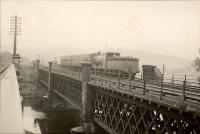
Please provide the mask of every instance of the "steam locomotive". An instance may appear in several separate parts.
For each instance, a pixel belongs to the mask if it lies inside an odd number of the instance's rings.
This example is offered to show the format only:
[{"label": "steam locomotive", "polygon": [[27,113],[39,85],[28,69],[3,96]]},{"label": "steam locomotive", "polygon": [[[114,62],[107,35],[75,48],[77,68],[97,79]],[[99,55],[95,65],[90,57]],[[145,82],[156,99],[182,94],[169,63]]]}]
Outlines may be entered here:
[{"label": "steam locomotive", "polygon": [[84,63],[91,63],[93,69],[101,70],[105,70],[113,72],[121,72],[124,74],[131,74],[132,77],[136,77],[135,76],[139,71],[139,58],[125,57],[120,56],[120,53],[116,52],[109,52],[103,53],[97,52],[99,53],[95,53],[80,55],[75,55],[65,56],[61,57],[60,63],[62,67],[63,66],[72,69],[77,69],[82,67],[81,64]]}]

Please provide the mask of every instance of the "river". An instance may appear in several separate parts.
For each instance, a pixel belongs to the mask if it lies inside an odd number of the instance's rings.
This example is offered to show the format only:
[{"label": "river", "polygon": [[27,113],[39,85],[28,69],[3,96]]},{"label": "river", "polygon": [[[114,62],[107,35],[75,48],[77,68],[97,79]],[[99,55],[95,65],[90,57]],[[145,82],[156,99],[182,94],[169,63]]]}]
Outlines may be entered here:
[{"label": "river", "polygon": [[37,97],[27,98],[25,97],[23,100],[23,117],[24,127],[26,131],[26,134],[35,134],[54,133],[64,134],[70,133],[70,129],[79,125],[79,113],[77,110],[53,111],[44,112],[42,109],[42,104],[43,106],[42,99]]}]

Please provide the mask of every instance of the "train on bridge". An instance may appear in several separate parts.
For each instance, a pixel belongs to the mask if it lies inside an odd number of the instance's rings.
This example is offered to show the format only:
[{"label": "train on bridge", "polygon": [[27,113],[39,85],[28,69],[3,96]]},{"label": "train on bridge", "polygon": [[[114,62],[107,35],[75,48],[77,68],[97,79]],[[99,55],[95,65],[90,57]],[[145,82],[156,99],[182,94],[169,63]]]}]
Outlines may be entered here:
[{"label": "train on bridge", "polygon": [[[122,74],[124,74],[120,76],[126,78],[130,76],[132,77],[130,78],[135,78],[136,74],[139,73],[139,60],[138,58],[134,58],[127,56],[127,57],[119,55],[121,54],[117,52],[108,52],[104,53],[96,52],[98,53],[94,53],[79,55],[70,55],[61,57],[60,64],[61,66],[69,69],[76,70],[81,69],[83,63],[90,63],[92,66],[93,72],[97,70],[100,74],[104,72],[105,70],[112,73],[112,76],[114,76],[118,77],[119,72]],[[151,77],[155,77],[160,76],[158,69],[154,66],[152,66],[146,65],[143,69],[144,74],[149,76]],[[147,77],[144,78],[147,79]]]},{"label": "train on bridge", "polygon": [[139,59],[137,58],[128,57],[120,56],[120,53],[116,52],[111,52],[103,53],[97,52],[99,53],[95,53],[80,55],[73,55],[65,56],[61,57],[60,64],[63,66],[75,69],[81,68],[81,64],[84,63],[91,63],[92,67],[92,68],[96,68],[98,70],[102,70],[106,69],[108,71],[117,72],[121,71],[124,74],[131,74],[134,78],[139,71]]}]

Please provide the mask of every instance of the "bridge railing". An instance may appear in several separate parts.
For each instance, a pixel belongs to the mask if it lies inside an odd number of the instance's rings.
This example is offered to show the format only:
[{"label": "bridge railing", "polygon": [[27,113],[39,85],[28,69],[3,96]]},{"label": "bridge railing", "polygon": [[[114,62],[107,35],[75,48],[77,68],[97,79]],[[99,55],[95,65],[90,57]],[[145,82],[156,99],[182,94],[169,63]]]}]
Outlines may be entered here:
[{"label": "bridge railing", "polygon": [[7,69],[11,64],[5,64],[4,66],[3,64],[0,70],[0,80],[4,77],[5,73],[5,72]]},{"label": "bridge railing", "polygon": [[[100,86],[107,86],[113,89],[118,90],[122,92],[132,93],[135,92],[139,93],[143,95],[148,95],[155,96],[160,98],[160,100],[165,99],[175,99],[181,101],[191,100],[192,101],[200,101],[200,86],[195,85],[191,85],[191,81],[178,80],[174,80],[174,82],[170,82],[159,79],[154,77],[150,77],[147,79],[141,79],[135,78],[128,74],[124,74],[124,73],[119,71],[99,70],[95,68],[91,69],[91,81],[93,81],[93,83],[100,84]],[[65,76],[79,80],[82,80],[82,70],[80,69],[74,70],[60,66],[59,65],[57,66],[53,66],[52,71],[53,72],[58,73]],[[48,70],[48,67],[42,67],[43,69]]]},{"label": "bridge railing", "polygon": [[[66,76],[72,78],[80,80],[82,79],[82,71],[80,70],[75,71],[73,70],[68,69],[61,66],[55,65],[52,67],[52,73],[58,73],[58,74]],[[49,67],[46,66],[42,66],[39,68],[47,71],[49,70]]]},{"label": "bridge railing", "polygon": [[150,95],[160,97],[160,100],[165,99],[174,99],[178,100],[182,102],[183,101],[189,100],[196,101],[200,101],[200,87],[188,85],[186,81],[182,81],[182,85],[180,82],[180,84],[164,82],[161,80],[152,80],[136,79],[138,78],[133,79],[132,80],[130,76],[124,76],[122,77],[123,74],[118,73],[113,76],[116,76],[118,75],[118,77],[110,77],[114,75],[113,74],[113,72],[105,72],[100,75],[97,75],[91,74],[92,78],[92,81],[97,84],[100,84],[100,86],[105,86],[105,85],[110,88],[120,90],[118,91],[130,93],[135,92],[139,93],[143,95]]}]

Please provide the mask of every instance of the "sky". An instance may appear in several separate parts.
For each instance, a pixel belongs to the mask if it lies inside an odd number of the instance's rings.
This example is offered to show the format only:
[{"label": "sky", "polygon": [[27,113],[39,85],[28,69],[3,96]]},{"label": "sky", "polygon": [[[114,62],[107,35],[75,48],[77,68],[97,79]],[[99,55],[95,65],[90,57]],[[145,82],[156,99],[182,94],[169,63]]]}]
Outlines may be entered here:
[{"label": "sky", "polygon": [[100,51],[107,51],[112,50],[112,48],[120,50],[124,49],[142,51],[189,59],[193,59],[198,55],[198,51],[200,47],[200,1],[82,1],[46,0],[1,0],[1,30],[1,50],[13,51],[13,37],[10,33],[10,17],[16,15],[22,18],[22,35],[18,37],[17,43],[17,50],[20,55],[33,58],[39,55],[55,57],[69,54],[90,53]]}]

